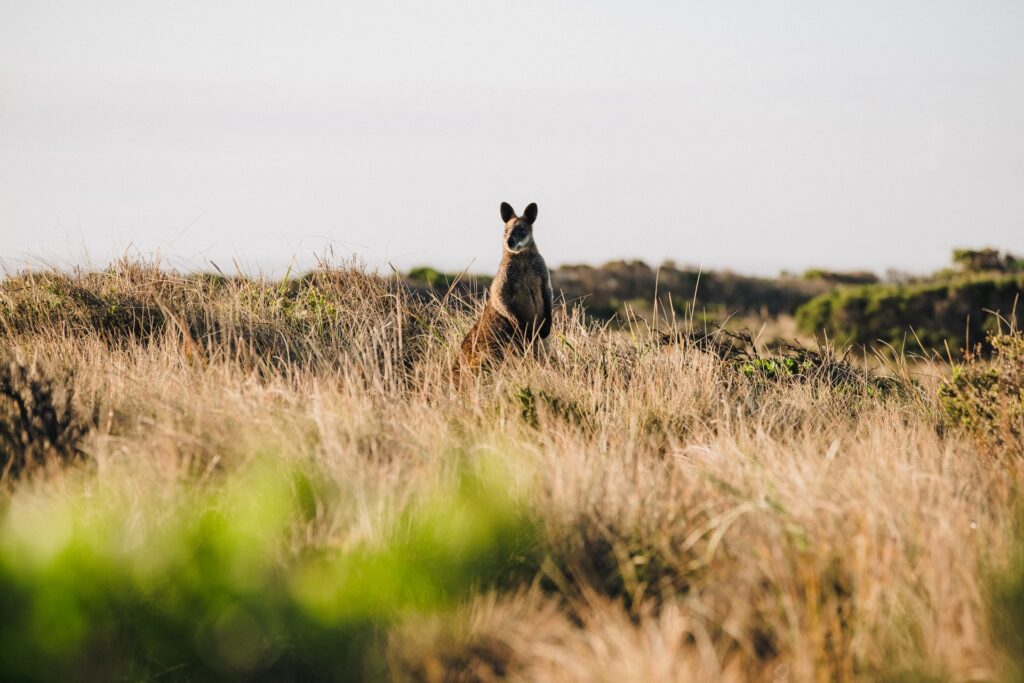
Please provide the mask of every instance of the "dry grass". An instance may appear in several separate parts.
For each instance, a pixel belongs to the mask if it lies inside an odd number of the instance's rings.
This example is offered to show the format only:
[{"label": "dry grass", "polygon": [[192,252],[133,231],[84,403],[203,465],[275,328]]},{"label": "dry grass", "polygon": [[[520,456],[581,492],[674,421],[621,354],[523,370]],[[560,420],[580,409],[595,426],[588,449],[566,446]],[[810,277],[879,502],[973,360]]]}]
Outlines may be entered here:
[{"label": "dry grass", "polygon": [[157,501],[198,499],[196,492],[237,476],[261,456],[306,463],[321,471],[338,493],[294,525],[293,548],[345,548],[373,540],[429,489],[496,458],[505,464],[506,490],[538,519],[536,565],[520,578],[467,594],[453,611],[407,614],[388,627],[384,658],[389,677],[418,680],[684,681],[695,680],[993,680],[1005,671],[990,629],[985,572],[1009,559],[1015,494],[1021,480],[1018,453],[979,451],[974,440],[945,428],[935,390],[945,368],[932,368],[933,377],[900,378],[900,391],[879,391],[868,379],[837,382],[814,376],[762,376],[687,343],[666,345],[643,329],[611,332],[562,311],[544,359],[511,363],[456,394],[446,372],[472,317],[461,306],[412,300],[395,282],[365,275],[350,265],[283,284],[236,278],[188,278],[139,264],[121,264],[107,272],[73,276],[46,274],[9,279],[0,286],[0,336],[19,363],[67,374],[75,412],[89,431],[77,445],[86,463],[30,470],[7,482],[8,505],[82,489],[115,496],[127,517]]}]

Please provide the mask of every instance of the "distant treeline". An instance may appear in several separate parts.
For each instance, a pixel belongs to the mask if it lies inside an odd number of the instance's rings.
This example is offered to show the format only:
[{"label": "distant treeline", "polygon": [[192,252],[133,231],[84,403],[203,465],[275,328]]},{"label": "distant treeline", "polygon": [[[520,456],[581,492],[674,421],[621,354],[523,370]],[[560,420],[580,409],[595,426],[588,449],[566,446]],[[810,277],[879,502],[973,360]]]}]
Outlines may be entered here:
[{"label": "distant treeline", "polygon": [[[885,282],[869,271],[836,272],[819,269],[771,278],[745,276],[726,271],[701,271],[667,262],[656,268],[640,261],[612,261],[601,266],[569,265],[552,270],[552,286],[571,305],[583,305],[591,316],[605,320],[622,318],[627,310],[648,314],[657,300],[660,311],[723,320],[730,316],[762,316],[795,315],[801,331],[809,335],[825,336],[840,343],[870,344],[880,341],[900,347],[905,341],[939,349],[948,344],[953,350],[983,340],[986,332],[1000,325],[999,321],[1021,323],[1024,306],[1016,304],[1024,289],[1024,259],[992,249],[958,249],[953,252],[953,266],[927,276],[890,275]],[[451,289],[461,296],[481,295],[491,283],[491,277],[443,273],[427,267],[411,270],[407,279],[414,291],[444,293]]]},{"label": "distant treeline", "polygon": [[745,276],[732,273],[680,268],[669,262],[655,269],[641,261],[614,261],[599,267],[580,265],[563,266],[552,273],[552,285],[563,293],[567,301],[582,302],[592,316],[608,319],[622,313],[627,306],[640,311],[651,309],[656,298],[661,309],[683,315],[693,312],[706,315],[759,314],[772,316],[792,312],[801,304],[828,290],[830,286],[823,278],[806,279],[795,277],[765,278]]}]

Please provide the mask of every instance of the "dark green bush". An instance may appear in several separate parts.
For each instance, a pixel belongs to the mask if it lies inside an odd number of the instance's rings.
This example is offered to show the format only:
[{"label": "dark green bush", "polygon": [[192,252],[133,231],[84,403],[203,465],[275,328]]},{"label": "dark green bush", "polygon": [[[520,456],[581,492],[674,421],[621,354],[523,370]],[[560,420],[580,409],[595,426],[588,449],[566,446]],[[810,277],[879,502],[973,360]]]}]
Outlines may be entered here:
[{"label": "dark green bush", "polygon": [[1024,261],[1009,253],[1001,254],[998,250],[989,248],[981,249],[956,249],[953,253],[953,263],[962,270],[968,272],[1017,272],[1024,269]]},{"label": "dark green bush", "polygon": [[928,349],[943,349],[946,344],[953,350],[982,342],[997,323],[994,313],[1010,318],[1015,315],[1018,323],[1024,318],[1024,306],[1015,309],[1016,302],[1024,290],[1024,274],[968,277],[941,283],[902,285],[881,284],[837,289],[812,299],[797,310],[797,321],[801,330],[809,334],[824,335],[837,344],[867,344],[880,341],[902,348],[907,341],[916,346],[916,338]]},{"label": "dark green bush", "polygon": [[818,268],[814,268],[804,272],[802,276],[803,280],[821,280],[831,284],[858,285],[878,283],[879,277],[870,271],[837,272]]}]

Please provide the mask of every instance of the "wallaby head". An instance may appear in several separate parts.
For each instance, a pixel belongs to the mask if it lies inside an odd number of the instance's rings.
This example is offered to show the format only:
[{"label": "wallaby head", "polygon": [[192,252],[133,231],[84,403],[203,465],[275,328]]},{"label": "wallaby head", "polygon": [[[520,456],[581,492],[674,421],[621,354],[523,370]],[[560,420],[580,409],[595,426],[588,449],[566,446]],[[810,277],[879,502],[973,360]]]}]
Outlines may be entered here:
[{"label": "wallaby head", "polygon": [[529,204],[521,217],[517,216],[513,208],[507,203],[503,202],[500,207],[501,217],[505,223],[504,236],[504,249],[513,254],[519,253],[534,246],[533,233],[533,224],[537,216],[537,205],[533,203]]}]

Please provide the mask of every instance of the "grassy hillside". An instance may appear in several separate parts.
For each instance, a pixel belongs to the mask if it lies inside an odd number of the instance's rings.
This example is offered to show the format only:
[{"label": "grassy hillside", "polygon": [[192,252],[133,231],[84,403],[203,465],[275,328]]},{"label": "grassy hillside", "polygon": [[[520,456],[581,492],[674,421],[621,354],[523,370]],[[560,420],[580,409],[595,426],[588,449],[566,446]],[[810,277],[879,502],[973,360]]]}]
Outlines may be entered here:
[{"label": "grassy hillside", "polygon": [[3,459],[0,549],[0,677],[6,680],[491,680],[610,681],[635,680],[992,680],[1014,675],[1012,656],[1024,617],[1019,528],[1024,351],[1018,335],[1000,336],[993,361],[972,357],[956,368],[933,366],[913,376],[900,365],[870,371],[829,352],[790,348],[765,358],[740,338],[601,327],[575,310],[560,310],[546,354],[497,368],[460,394],[449,385],[448,367],[479,302],[438,301],[346,264],[285,282],[174,273],[144,264],[123,263],[100,273],[23,275],[0,281],[0,455]]}]

